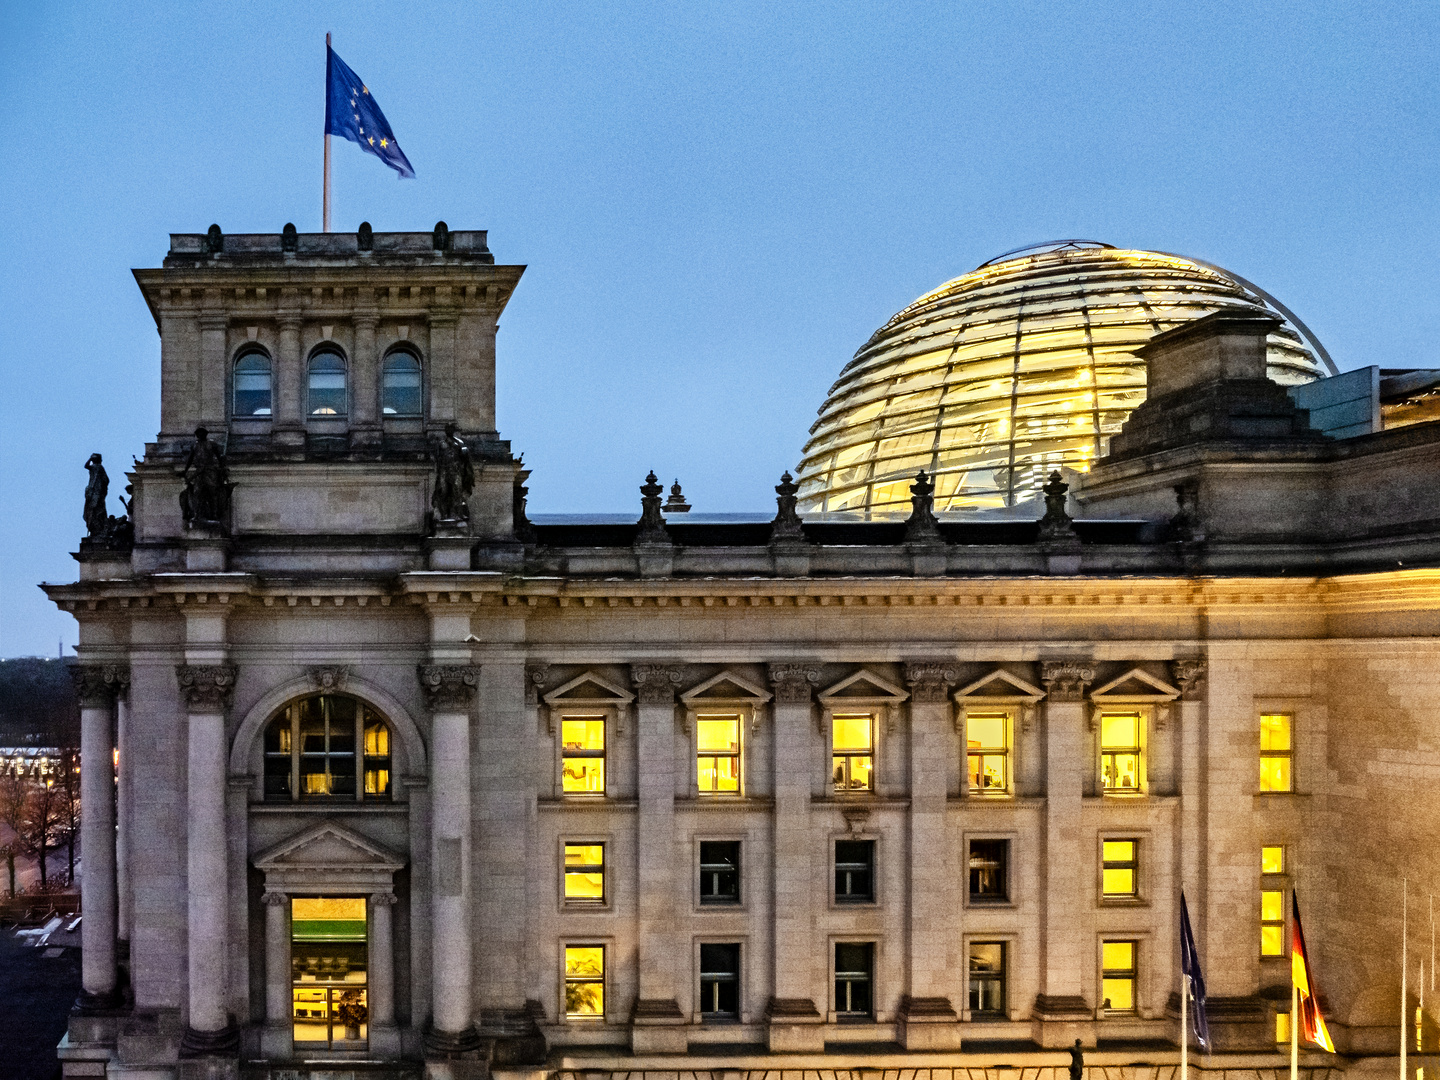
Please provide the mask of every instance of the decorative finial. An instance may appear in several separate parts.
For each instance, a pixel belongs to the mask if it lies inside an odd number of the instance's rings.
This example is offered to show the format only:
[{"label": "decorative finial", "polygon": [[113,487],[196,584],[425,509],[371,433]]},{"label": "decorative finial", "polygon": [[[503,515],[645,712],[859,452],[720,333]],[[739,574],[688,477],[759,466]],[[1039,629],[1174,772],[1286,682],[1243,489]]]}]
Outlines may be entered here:
[{"label": "decorative finial", "polygon": [[777,514],[772,523],[770,542],[783,541],[804,541],[803,524],[797,512],[797,495],[799,488],[793,481],[791,474],[787,471],[782,475],[781,482],[775,488],[777,496]]},{"label": "decorative finial", "polygon": [[652,469],[647,476],[645,484],[640,487],[642,498],[642,515],[638,523],[638,529],[635,544],[667,544],[671,542],[662,514],[661,494],[664,490]]},{"label": "decorative finial", "polygon": [[929,479],[925,471],[921,469],[910,489],[912,498],[912,513],[906,524],[905,543],[936,543],[941,541],[938,522],[933,513],[933,501],[934,485]]},{"label": "decorative finial", "polygon": [[286,223],[282,231],[282,252],[293,253],[298,250],[298,233],[296,227],[293,223]]},{"label": "decorative finial", "polygon": [[684,498],[677,478],[670,490],[670,494],[663,507],[664,513],[686,513],[692,508]]},{"label": "decorative finial", "polygon": [[1066,511],[1068,484],[1064,482],[1059,471],[1052,471],[1042,491],[1045,499],[1046,511],[1039,523],[1038,541],[1043,544],[1064,544],[1068,546],[1078,544],[1078,538],[1073,527],[1073,520]]}]

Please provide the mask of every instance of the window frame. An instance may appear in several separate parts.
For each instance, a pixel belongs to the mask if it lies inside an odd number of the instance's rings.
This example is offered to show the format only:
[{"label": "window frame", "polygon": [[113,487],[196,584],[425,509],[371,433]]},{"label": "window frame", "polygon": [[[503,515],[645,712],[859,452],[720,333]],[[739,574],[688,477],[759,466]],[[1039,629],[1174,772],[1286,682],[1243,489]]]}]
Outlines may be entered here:
[{"label": "window frame", "polygon": [[[1141,935],[1123,933],[1102,935],[1098,941],[1099,992],[1096,997],[1097,1005],[1096,1011],[1099,1018],[1116,1017],[1142,1017],[1141,975],[1144,965]],[[1104,988],[1108,973],[1127,975],[1131,984],[1132,1007],[1128,1009],[1107,1008],[1104,1003],[1107,999]],[[1131,945],[1131,965],[1128,969],[1106,968],[1104,958],[1105,944],[1123,944]]]},{"label": "window frame", "polygon": [[[880,906],[880,876],[879,872],[880,842],[878,835],[844,833],[831,836],[829,847],[829,864],[830,900],[832,909],[851,910],[858,908],[874,908]],[[868,844],[870,855],[869,871],[870,877],[870,893],[868,898],[845,899],[838,889],[838,876],[840,872],[840,863],[838,857],[838,844],[851,842]]]},{"label": "window frame", "polygon": [[[350,376],[350,360],[338,344],[328,339],[311,348],[305,362],[305,421],[310,422],[347,421],[353,411],[351,397],[353,388]],[[322,413],[316,411],[312,397],[314,390],[312,383],[315,373],[315,365],[322,357],[333,356],[338,361],[343,378],[344,408],[335,413]]]},{"label": "window frame", "polygon": [[[747,938],[742,935],[701,935],[694,939],[694,984],[696,995],[693,1022],[707,1025],[729,1025],[748,1022],[746,988]],[[735,967],[734,978],[736,1006],[733,1014],[705,1012],[705,973],[703,955],[706,946],[726,946],[735,948]]]},{"label": "window frame", "polygon": [[[609,985],[611,973],[611,958],[614,951],[612,938],[606,937],[576,937],[562,939],[560,945],[558,1017],[562,1023],[584,1025],[603,1024],[608,1022],[611,995]],[[576,982],[594,983],[598,981],[601,987],[601,1011],[597,1014],[571,1014],[567,1007],[567,990],[572,980],[568,972],[568,951],[572,949],[601,948],[601,974],[598,980],[576,978]]]},{"label": "window frame", "polygon": [[[960,707],[960,739],[964,762],[961,782],[965,796],[986,799],[1014,798],[1015,793],[1015,734],[1017,705],[964,702]],[[969,744],[970,727],[972,716],[997,715],[1003,716],[1004,735],[1003,746],[998,753],[993,748],[983,747],[972,751]],[[1002,756],[1005,773],[1005,783],[999,790],[974,787],[971,782],[971,758]]]},{"label": "window frame", "polygon": [[[558,845],[559,888],[558,903],[560,909],[567,914],[610,911],[612,905],[612,894],[610,872],[612,857],[612,842],[609,836],[598,836],[594,834],[561,835]],[[569,847],[601,847],[601,859],[600,868],[602,888],[602,897],[598,900],[569,897],[567,890],[568,865],[566,861]]]},{"label": "window frame", "polygon": [[[1095,762],[1097,790],[1102,796],[1113,798],[1133,798],[1148,795],[1148,775],[1150,731],[1154,716],[1154,706],[1124,701],[1095,702],[1092,717],[1096,757]],[[1130,716],[1137,716],[1136,746],[1106,750],[1104,738],[1104,720],[1106,716]],[[1110,787],[1106,785],[1105,758],[1109,753],[1118,754],[1134,753],[1136,757],[1136,784],[1134,788]]]},{"label": "window frame", "polygon": [[[1009,834],[999,835],[989,833],[965,834],[962,852],[966,882],[965,895],[965,906],[984,909],[1014,907],[1012,873],[1015,835]],[[1004,881],[1003,896],[989,898],[974,893],[970,890],[972,847],[975,842],[1003,844],[1005,853],[1002,869]]]},{"label": "window frame", "polygon": [[[691,775],[692,794],[697,798],[709,800],[742,799],[746,797],[747,730],[753,717],[753,709],[749,706],[734,706],[718,703],[712,706],[708,704],[687,710],[688,727],[691,733],[692,768]],[[700,747],[700,724],[708,719],[734,718],[737,729],[737,749],[733,754],[702,751]],[[699,765],[702,757],[721,758],[734,758],[736,765],[737,790],[733,791],[706,790],[699,787]]]},{"label": "window frame", "polygon": [[[1291,710],[1263,709],[1258,712],[1257,734],[1259,743],[1258,756],[1259,774],[1256,792],[1265,795],[1295,794],[1296,789],[1295,762],[1296,726],[1296,714]],[[1265,721],[1271,717],[1282,717],[1286,718],[1287,750],[1267,750],[1264,745]],[[1283,788],[1266,787],[1266,761],[1284,761],[1288,785]]]},{"label": "window frame", "polygon": [[[381,359],[380,368],[378,414],[382,421],[424,420],[426,414],[427,394],[426,366],[417,348],[409,342],[397,342],[386,349]],[[417,411],[413,412],[387,414],[385,410],[387,369],[392,359],[402,356],[414,361],[419,378]]]},{"label": "window frame", "polygon": [[[274,420],[275,406],[275,363],[273,357],[267,349],[255,342],[246,341],[234,354],[230,367],[229,415],[231,420],[246,423],[268,423]],[[263,358],[266,365],[268,408],[264,414],[255,413],[241,414],[237,408],[237,396],[240,392],[239,385],[240,365],[251,357]]]},{"label": "window frame", "polygon": [[[877,989],[879,969],[881,939],[871,935],[843,935],[831,937],[829,950],[830,996],[829,1022],[834,1023],[875,1023],[878,1017],[877,1004],[880,998]],[[869,950],[868,986],[869,990],[869,1009],[862,1012],[842,1011],[840,1007],[839,992],[840,975],[838,954],[840,946],[865,945]]]},{"label": "window frame", "polygon": [[[312,691],[293,698],[280,707],[261,728],[259,743],[261,756],[260,801],[265,804],[299,806],[334,806],[352,803],[392,804],[398,801],[397,737],[395,725],[369,702],[355,694],[341,691]],[[299,732],[301,704],[309,699],[344,698],[355,702],[354,736],[355,792],[353,797],[342,795],[307,795],[300,791],[302,747]],[[273,796],[267,791],[268,765],[271,760],[279,760],[282,755],[291,759],[288,777],[289,797]],[[371,721],[380,723],[386,731],[389,752],[385,755],[369,755],[365,749],[365,729]],[[369,794],[365,791],[367,759],[387,762],[385,793]],[[289,752],[268,750],[269,733],[284,720],[289,720]],[[331,754],[326,751],[327,765]]]},{"label": "window frame", "polygon": [[[733,912],[745,910],[746,906],[745,838],[741,836],[695,836],[695,890],[694,907],[696,911],[713,912]],[[737,847],[736,874],[736,898],[732,900],[706,900],[704,890],[705,863],[703,859],[703,845],[714,843],[733,844]]]},{"label": "window frame", "polygon": [[[962,1019],[966,1021],[987,1022],[1009,1021],[1010,1016],[1010,1004],[1009,995],[1010,985],[1009,974],[1012,967],[1015,939],[1012,935],[978,934],[964,938],[966,986]],[[1002,1005],[999,1011],[973,1009],[971,1002],[971,981],[973,977],[971,949],[977,945],[999,945],[1001,949],[1001,971],[998,978],[1001,988]]]},{"label": "window frame", "polygon": [[[877,770],[879,754],[879,731],[883,714],[879,708],[858,705],[854,708],[826,709],[827,760],[829,764],[827,790],[831,796],[840,798],[873,797],[878,795]],[[870,731],[869,754],[849,750],[837,755],[835,741],[835,726],[837,719],[850,719],[868,716]],[[845,759],[845,771],[848,778],[851,760],[859,758],[869,759],[867,785],[863,788],[847,786],[842,787],[836,782],[835,763],[837,756]]]},{"label": "window frame", "polygon": [[[612,791],[613,771],[611,767],[612,747],[612,734],[616,727],[612,709],[577,706],[558,710],[554,715],[554,728],[556,739],[557,767],[556,778],[556,795],[567,800],[596,800],[610,798]],[[598,755],[588,751],[567,754],[564,743],[564,725],[566,720],[599,720],[602,724],[604,747]],[[602,764],[602,785],[600,791],[566,791],[564,771],[567,758],[594,760],[597,756]]]},{"label": "window frame", "polygon": [[[1144,904],[1148,895],[1143,875],[1143,868],[1146,863],[1143,853],[1149,836],[1133,830],[1103,830],[1097,838],[1098,890],[1099,903],[1104,906],[1119,906]],[[1107,866],[1105,855],[1105,844],[1118,842],[1134,844],[1129,867],[1132,873],[1132,891],[1127,894],[1106,892],[1105,873]],[[1116,859],[1114,868],[1123,869],[1125,865]]]},{"label": "window frame", "polygon": [[[1284,962],[1289,955],[1290,937],[1289,914],[1284,896],[1290,887],[1289,861],[1290,857],[1289,845],[1282,843],[1261,843],[1260,875],[1259,879],[1257,951],[1262,962]],[[1267,920],[1264,916],[1264,898],[1267,893],[1278,894],[1280,898],[1279,920]],[[1265,948],[1265,930],[1274,927],[1279,927],[1279,951],[1266,953]],[[1280,853],[1280,870],[1270,871],[1265,870],[1265,853],[1267,849],[1278,849]]]}]

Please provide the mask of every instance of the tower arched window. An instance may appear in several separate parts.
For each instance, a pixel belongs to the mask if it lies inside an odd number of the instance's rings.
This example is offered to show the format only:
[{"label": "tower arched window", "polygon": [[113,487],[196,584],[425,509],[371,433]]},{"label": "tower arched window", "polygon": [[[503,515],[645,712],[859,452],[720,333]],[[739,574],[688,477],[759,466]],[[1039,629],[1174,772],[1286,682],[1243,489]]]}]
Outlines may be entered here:
[{"label": "tower arched window", "polygon": [[233,394],[232,413],[236,418],[267,417],[272,416],[272,369],[270,356],[258,350],[253,350],[243,354],[236,360],[233,371]]},{"label": "tower arched window", "polygon": [[330,349],[321,349],[311,357],[308,369],[308,395],[307,412],[312,417],[344,417],[348,412],[347,368],[344,358],[337,352]]},{"label": "tower arched window", "polygon": [[391,352],[385,357],[382,374],[381,412],[384,417],[413,417],[422,415],[422,371],[419,359],[408,350],[398,349]]},{"label": "tower arched window", "polygon": [[266,801],[390,801],[392,786],[391,730],[384,718],[367,704],[347,694],[320,693],[303,697],[286,706],[267,726],[264,737],[264,797]]}]

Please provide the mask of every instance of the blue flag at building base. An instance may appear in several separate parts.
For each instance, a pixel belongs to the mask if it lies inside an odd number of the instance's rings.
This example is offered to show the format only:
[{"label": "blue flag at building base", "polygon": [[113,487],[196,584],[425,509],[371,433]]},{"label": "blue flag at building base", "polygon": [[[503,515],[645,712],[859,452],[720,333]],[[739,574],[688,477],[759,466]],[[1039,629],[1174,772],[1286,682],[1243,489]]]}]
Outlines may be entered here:
[{"label": "blue flag at building base", "polygon": [[1181,919],[1180,932],[1182,992],[1188,994],[1191,1005],[1189,1012],[1192,1028],[1197,1042],[1203,1050],[1209,1050],[1209,1036],[1205,1005],[1206,990],[1183,891],[1180,898],[1180,913]]},{"label": "blue flag at building base", "polygon": [[415,173],[406,156],[400,148],[378,104],[360,78],[327,46],[327,80],[325,134],[341,136],[356,143],[364,150],[375,155],[405,178],[415,178]]}]

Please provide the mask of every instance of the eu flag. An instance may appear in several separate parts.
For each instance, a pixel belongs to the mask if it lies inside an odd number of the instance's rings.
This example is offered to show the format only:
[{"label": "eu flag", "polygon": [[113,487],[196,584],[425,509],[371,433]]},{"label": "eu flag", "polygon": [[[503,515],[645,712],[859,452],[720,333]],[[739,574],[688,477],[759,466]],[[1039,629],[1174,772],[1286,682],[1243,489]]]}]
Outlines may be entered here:
[{"label": "eu flag", "polygon": [[1204,1050],[1209,1051],[1208,1019],[1206,1013],[1206,989],[1183,891],[1180,898],[1180,926],[1181,970],[1183,982],[1182,993],[1186,993],[1194,1008],[1190,1012],[1191,1024],[1198,1044]]},{"label": "eu flag", "polygon": [[344,137],[356,143],[364,150],[375,155],[403,177],[414,178],[414,170],[398,144],[378,104],[360,78],[334,52],[327,44],[327,83],[325,133]]}]

